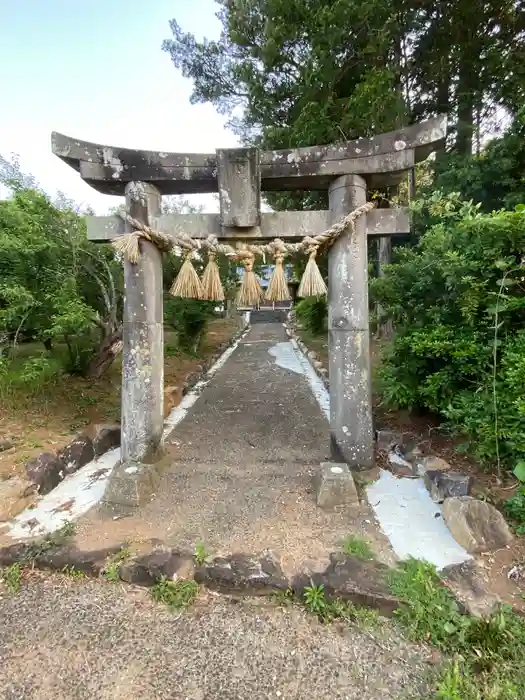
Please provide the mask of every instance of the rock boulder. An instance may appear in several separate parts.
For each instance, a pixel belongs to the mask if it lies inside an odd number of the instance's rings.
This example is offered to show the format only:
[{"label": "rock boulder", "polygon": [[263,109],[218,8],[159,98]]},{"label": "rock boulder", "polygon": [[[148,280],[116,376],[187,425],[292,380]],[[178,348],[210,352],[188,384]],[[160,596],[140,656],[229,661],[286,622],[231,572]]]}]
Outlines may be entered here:
[{"label": "rock boulder", "polygon": [[503,516],[495,507],[488,503],[468,496],[446,498],[442,508],[443,518],[456,541],[472,554],[495,550],[507,546],[513,539],[511,532]]},{"label": "rock boulder", "polygon": [[95,455],[94,447],[92,439],[88,435],[84,434],[76,438],[59,452],[58,455],[64,466],[65,473],[70,475],[94,459]]},{"label": "rock boulder", "polygon": [[45,452],[27,462],[25,466],[27,476],[30,482],[36,485],[39,493],[44,495],[57,486],[64,477],[65,473],[64,465],[54,453]]},{"label": "rock boulder", "polygon": [[278,562],[269,553],[261,557],[255,557],[242,554],[233,554],[227,557],[217,557],[196,569],[194,578],[197,582],[205,585],[210,588],[229,593],[239,593],[255,595],[269,595],[273,592],[280,590],[287,590],[288,582],[282,571]]},{"label": "rock boulder", "polygon": [[95,458],[99,457],[109,450],[120,446],[121,440],[121,429],[119,424],[94,424],[87,429],[85,432],[92,440]]},{"label": "rock boulder", "polygon": [[428,470],[424,476],[425,484],[434,502],[441,503],[448,498],[465,496],[469,495],[472,481],[471,477],[457,472],[450,471]]},{"label": "rock boulder", "polygon": [[427,471],[448,471],[453,467],[445,460],[436,456],[428,456],[416,460],[415,465],[415,471],[418,476],[424,476]]},{"label": "rock boulder", "polygon": [[399,600],[391,593],[388,583],[389,567],[373,560],[363,560],[355,556],[341,553],[332,553],[330,557],[330,564],[323,572],[315,571],[302,573],[295,577],[292,583],[292,589],[301,594],[307,586],[316,585],[323,585],[325,594],[332,598],[340,598],[351,601],[357,605],[370,607],[376,609],[382,614],[389,616],[399,607]]}]

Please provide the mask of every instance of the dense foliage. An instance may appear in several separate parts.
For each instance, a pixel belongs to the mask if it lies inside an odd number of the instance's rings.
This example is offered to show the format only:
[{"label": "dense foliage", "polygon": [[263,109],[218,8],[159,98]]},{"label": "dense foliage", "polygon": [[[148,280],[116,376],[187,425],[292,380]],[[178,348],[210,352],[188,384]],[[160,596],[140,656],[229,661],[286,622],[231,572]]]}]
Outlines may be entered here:
[{"label": "dense foliage", "polygon": [[525,38],[524,3],[520,0],[508,2],[487,2],[480,0],[418,0],[248,0],[216,0],[223,31],[218,41],[200,40],[183,30],[175,19],[170,22],[173,37],[163,44],[177,67],[194,82],[193,101],[210,102],[232,118],[232,124],[246,140],[257,140],[269,147],[293,147],[334,141],[372,134],[440,112],[450,117],[450,141],[459,153],[470,153],[486,128],[493,125],[497,107],[503,107],[512,116],[523,103],[525,87],[523,77]]},{"label": "dense foliage", "polygon": [[[0,373],[4,387],[22,383],[34,386],[62,371],[98,377],[108,368],[121,348],[123,299],[122,263],[109,245],[99,245],[88,242],[83,213],[78,211],[72,202],[60,197],[53,201],[40,189],[34,179],[23,174],[15,161],[10,162],[0,158],[0,181],[9,187],[11,195],[0,203]],[[189,300],[174,299],[167,293],[181,265],[181,257],[174,254],[164,257],[165,321],[176,330],[181,351],[194,351],[207,322],[214,312],[214,304]],[[234,266],[223,259],[219,265],[224,285],[231,297],[236,281]],[[188,202],[166,197],[165,209],[169,211],[189,210]],[[206,260],[195,260],[196,267],[201,271]],[[33,343],[30,352],[25,351],[29,343]]]},{"label": "dense foliage", "polygon": [[428,180],[426,186],[420,190],[422,194],[429,193],[436,188],[446,192],[459,192],[465,199],[480,203],[482,211],[489,212],[500,208],[512,209],[517,205],[525,202],[525,107],[519,111],[502,135],[489,141],[479,154],[468,156],[451,153],[442,155],[435,163],[435,177]]},{"label": "dense foliage", "polygon": [[[32,340],[42,342],[48,350],[56,343],[65,347],[64,367],[68,372],[86,372],[91,361],[104,342],[119,332],[121,311],[121,296],[120,291],[121,267],[108,248],[90,244],[87,240],[84,220],[66,201],[55,205],[43,192],[14,181],[12,197],[0,203],[0,348],[3,352],[5,368],[6,358],[20,342]],[[41,358],[36,364],[46,365]]]},{"label": "dense foliage", "polygon": [[301,300],[296,304],[295,309],[296,318],[301,326],[309,333],[313,335],[319,335],[327,332],[327,305],[326,298],[322,297],[311,297]]},{"label": "dense foliage", "polygon": [[194,299],[187,299],[177,298],[167,295],[164,304],[164,312],[165,322],[178,332],[178,345],[180,349],[186,352],[195,352],[197,349],[208,320],[214,316],[215,303],[208,301],[201,301]]},{"label": "dense foliage", "polygon": [[429,200],[416,202],[415,208],[430,224],[416,248],[399,249],[397,262],[387,268],[385,276],[371,281],[372,294],[396,328],[395,338],[383,361],[380,374],[384,399],[390,404],[407,407],[423,407],[446,417],[454,428],[470,438],[474,452],[482,461],[510,464],[525,456],[525,404],[522,390],[525,379],[525,258],[525,207],[485,214],[479,211],[480,207],[453,195],[444,196],[437,191]]}]

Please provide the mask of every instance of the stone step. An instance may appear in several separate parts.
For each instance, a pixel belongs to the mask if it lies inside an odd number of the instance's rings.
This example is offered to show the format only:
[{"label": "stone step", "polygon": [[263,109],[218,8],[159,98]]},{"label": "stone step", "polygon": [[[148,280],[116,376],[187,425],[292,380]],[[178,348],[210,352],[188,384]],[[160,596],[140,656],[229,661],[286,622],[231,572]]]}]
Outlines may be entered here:
[{"label": "stone step", "polygon": [[288,309],[261,309],[251,311],[250,320],[251,324],[262,323],[284,323],[286,320]]}]

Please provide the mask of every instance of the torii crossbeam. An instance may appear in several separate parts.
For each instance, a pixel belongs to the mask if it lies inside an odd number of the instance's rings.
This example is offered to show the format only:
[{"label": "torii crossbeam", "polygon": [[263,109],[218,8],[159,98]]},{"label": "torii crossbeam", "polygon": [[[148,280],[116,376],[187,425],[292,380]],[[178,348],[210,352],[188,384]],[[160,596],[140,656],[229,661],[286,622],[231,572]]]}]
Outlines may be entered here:
[{"label": "torii crossbeam", "polygon": [[[130,216],[169,235],[185,233],[195,238],[214,234],[221,240],[265,240],[277,237],[290,240],[316,235],[366,202],[366,188],[397,184],[406,172],[443,142],[446,134],[446,116],[441,116],[385,134],[334,145],[261,152],[255,148],[224,149],[212,154],[183,154],[135,150],[84,142],[53,132],[52,152],[81,174],[82,179],[99,192],[112,195],[125,195]],[[367,236],[388,236],[409,231],[408,212],[403,208],[373,210],[356,222],[354,235],[342,234],[329,250],[328,316],[329,330],[330,425],[332,454],[339,460],[343,459],[354,469],[366,469],[374,464],[369,337]],[[140,260],[134,264],[124,260],[125,300],[124,307],[122,395],[122,462],[111,476],[104,503],[122,510],[137,506],[154,492],[156,482],[155,459],[162,450],[163,416],[163,319],[162,256],[154,244],[142,239]],[[261,192],[281,190],[328,190],[329,210],[261,213]],[[219,192],[220,214],[161,215],[161,195],[202,193]],[[88,239],[107,243],[131,227],[118,216],[88,217]]]}]

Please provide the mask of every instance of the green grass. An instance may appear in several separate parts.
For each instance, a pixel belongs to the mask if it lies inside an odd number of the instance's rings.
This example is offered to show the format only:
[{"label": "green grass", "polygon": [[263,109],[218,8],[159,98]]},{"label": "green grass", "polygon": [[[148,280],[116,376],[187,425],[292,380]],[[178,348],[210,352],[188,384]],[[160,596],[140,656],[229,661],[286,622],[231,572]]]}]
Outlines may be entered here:
[{"label": "green grass", "polygon": [[322,622],[327,623],[338,619],[342,619],[352,623],[360,624],[366,626],[374,625],[377,619],[377,615],[375,611],[355,605],[349,601],[338,599],[330,599],[326,598],[323,584],[309,586],[305,588],[302,601],[305,608],[311,613],[316,615]]},{"label": "green grass", "polygon": [[[392,591],[400,600],[400,607],[395,615],[403,634],[413,641],[429,644],[442,651],[446,661],[433,678],[433,688],[429,694],[416,700],[525,700],[525,619],[513,612],[509,606],[499,606],[488,619],[480,619],[463,613],[451,592],[444,584],[433,565],[413,559],[401,564],[391,572],[389,584]],[[291,589],[274,594],[274,601],[282,605],[299,604],[325,624],[342,619],[363,628],[378,625],[378,616],[375,611],[357,606],[347,601],[327,598],[323,585],[311,583],[300,598]],[[356,549],[353,540],[350,548]]]},{"label": "green grass", "polygon": [[122,563],[129,558],[131,552],[129,548],[125,547],[109,557],[104,567],[102,574],[105,579],[110,582],[115,583],[120,581],[120,571]]},{"label": "green grass", "polygon": [[378,614],[372,609],[356,605],[349,601],[336,598],[334,599],[326,597],[323,584],[315,585],[313,584],[305,588],[302,597],[296,598],[292,592],[285,591],[283,598],[284,601],[295,600],[303,605],[306,610],[312,614],[316,615],[321,622],[328,623],[338,620],[342,620],[363,627],[374,627],[378,619]]},{"label": "green grass", "polygon": [[154,601],[163,603],[172,609],[184,609],[190,606],[196,600],[199,590],[199,586],[195,581],[191,580],[179,579],[175,581],[169,580],[165,575],[157,580],[151,590],[151,594]]},{"label": "green grass", "polygon": [[19,563],[15,563],[5,568],[0,572],[0,577],[5,583],[7,588],[10,593],[15,594],[20,590],[21,584],[21,566]]},{"label": "green grass", "polygon": [[342,543],[342,551],[346,554],[353,555],[362,560],[371,560],[375,558],[374,552],[367,541],[357,536],[350,535],[344,539]]},{"label": "green grass", "polygon": [[194,558],[195,562],[198,566],[202,566],[210,556],[203,542],[199,540],[195,547],[194,554]]},{"label": "green grass", "polygon": [[82,579],[86,578],[86,574],[82,570],[78,569],[73,566],[67,566],[67,565],[62,568],[61,573],[71,578],[76,579]]},{"label": "green grass", "polygon": [[392,573],[390,583],[392,591],[403,602],[396,616],[410,639],[430,643],[446,654],[452,660],[443,672],[435,692],[431,697],[437,700],[517,700],[525,697],[525,668],[523,661],[525,654],[525,620],[516,614],[507,606],[501,606],[486,620],[462,614],[452,594],[444,585],[432,565],[416,560],[408,560]]},{"label": "green grass", "polygon": [[286,607],[297,601],[296,600],[294,592],[291,588],[288,588],[284,590],[279,590],[272,594],[272,599],[276,604],[281,606]]}]

